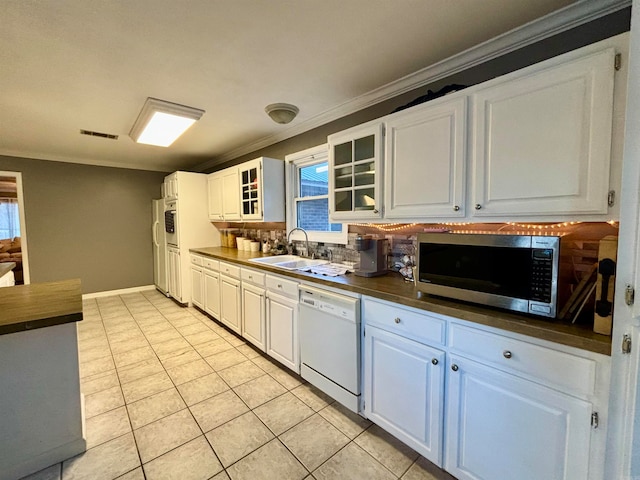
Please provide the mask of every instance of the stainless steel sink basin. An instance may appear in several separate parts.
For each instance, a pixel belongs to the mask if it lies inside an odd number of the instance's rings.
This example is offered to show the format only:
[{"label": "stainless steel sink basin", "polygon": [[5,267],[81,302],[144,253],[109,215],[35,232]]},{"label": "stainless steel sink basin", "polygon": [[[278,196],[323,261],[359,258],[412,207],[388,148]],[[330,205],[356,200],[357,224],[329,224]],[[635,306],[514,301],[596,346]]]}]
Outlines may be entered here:
[{"label": "stainless steel sink basin", "polygon": [[273,256],[250,259],[249,261],[265,265],[281,268],[285,270],[297,270],[328,263],[330,263],[326,260],[314,259],[310,259],[294,255],[283,255],[279,256]]},{"label": "stainless steel sink basin", "polygon": [[274,256],[263,257],[257,258],[249,259],[249,261],[262,264],[269,265],[273,265],[279,263],[288,262],[302,259],[302,257],[295,255],[276,255]]}]

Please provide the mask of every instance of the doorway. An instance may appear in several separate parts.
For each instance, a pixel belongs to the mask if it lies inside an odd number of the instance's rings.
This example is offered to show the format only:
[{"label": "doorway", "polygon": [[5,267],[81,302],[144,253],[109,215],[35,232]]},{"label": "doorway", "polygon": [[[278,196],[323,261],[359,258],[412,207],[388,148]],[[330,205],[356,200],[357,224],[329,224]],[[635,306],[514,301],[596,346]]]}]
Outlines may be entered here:
[{"label": "doorway", "polygon": [[22,176],[20,172],[0,171],[0,263],[11,262],[16,263],[13,269],[16,285],[26,284],[30,283],[28,260],[26,230],[24,203],[22,184]]}]

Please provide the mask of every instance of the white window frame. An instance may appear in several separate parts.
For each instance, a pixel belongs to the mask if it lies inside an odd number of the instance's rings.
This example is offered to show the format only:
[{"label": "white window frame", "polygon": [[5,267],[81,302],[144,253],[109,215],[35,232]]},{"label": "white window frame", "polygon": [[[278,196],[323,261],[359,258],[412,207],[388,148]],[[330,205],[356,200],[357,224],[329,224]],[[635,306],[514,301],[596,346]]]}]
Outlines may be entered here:
[{"label": "white window frame", "polygon": [[[297,217],[298,181],[297,174],[299,167],[304,167],[319,163],[328,162],[329,153],[328,144],[324,144],[285,156],[286,168],[285,174],[286,192],[286,227],[288,232],[297,227]],[[346,245],[348,240],[348,224],[342,222],[342,232],[334,232],[307,231],[309,241],[338,244]],[[305,240],[303,232],[296,231],[291,234],[291,239],[301,241]],[[325,196],[319,196],[314,198],[322,198]],[[305,197],[308,201],[311,197]],[[329,197],[330,190],[326,196]]]}]

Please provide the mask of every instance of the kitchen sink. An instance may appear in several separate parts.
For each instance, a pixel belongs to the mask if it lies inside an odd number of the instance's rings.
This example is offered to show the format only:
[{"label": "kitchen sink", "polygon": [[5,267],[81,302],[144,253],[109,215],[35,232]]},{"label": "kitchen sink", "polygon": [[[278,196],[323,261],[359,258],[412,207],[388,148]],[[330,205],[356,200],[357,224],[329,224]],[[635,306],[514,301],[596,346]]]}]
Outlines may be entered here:
[{"label": "kitchen sink", "polygon": [[294,255],[281,255],[279,256],[273,256],[250,259],[249,261],[265,265],[267,265],[288,270],[297,270],[329,263],[327,260],[313,259],[306,258]]}]

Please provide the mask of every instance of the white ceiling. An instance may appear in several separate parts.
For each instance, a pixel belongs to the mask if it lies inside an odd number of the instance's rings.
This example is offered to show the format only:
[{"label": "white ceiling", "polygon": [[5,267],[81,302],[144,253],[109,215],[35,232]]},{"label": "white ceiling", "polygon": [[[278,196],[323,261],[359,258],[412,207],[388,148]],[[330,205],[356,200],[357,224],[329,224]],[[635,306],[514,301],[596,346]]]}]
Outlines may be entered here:
[{"label": "white ceiling", "polygon": [[[0,154],[13,156],[166,171],[183,169],[249,152],[253,146],[274,143],[316,125],[319,118],[327,118],[354,99],[498,35],[573,3],[573,0],[63,0],[2,0],[0,8]],[[127,135],[144,102],[150,96],[206,110],[202,119],[168,149],[136,144]],[[290,125],[275,125],[264,112],[265,105],[277,102],[294,103],[301,111]],[[81,128],[120,136],[116,141],[79,135]]]}]

